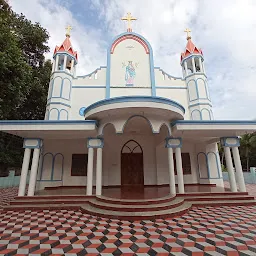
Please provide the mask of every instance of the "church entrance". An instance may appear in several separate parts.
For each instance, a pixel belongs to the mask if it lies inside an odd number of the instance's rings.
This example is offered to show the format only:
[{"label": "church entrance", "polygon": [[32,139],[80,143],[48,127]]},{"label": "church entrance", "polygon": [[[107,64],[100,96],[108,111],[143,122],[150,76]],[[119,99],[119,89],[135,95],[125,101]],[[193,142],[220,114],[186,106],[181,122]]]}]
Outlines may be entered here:
[{"label": "church entrance", "polygon": [[122,187],[133,187],[131,186],[143,187],[144,183],[143,164],[143,152],[141,147],[137,142],[133,140],[128,140],[130,141],[126,142],[122,148],[121,153],[121,183]]}]

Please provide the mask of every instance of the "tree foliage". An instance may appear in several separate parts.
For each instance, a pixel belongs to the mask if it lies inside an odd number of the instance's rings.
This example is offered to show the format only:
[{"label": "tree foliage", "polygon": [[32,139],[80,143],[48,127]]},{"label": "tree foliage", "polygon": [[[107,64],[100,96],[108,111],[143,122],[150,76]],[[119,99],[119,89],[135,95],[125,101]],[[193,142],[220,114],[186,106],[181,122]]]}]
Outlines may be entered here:
[{"label": "tree foliage", "polygon": [[[49,37],[48,32],[37,23],[33,23],[22,14],[18,14],[14,12],[5,0],[0,0],[0,44],[1,48],[0,55],[0,119],[5,120],[40,119],[44,119],[45,108],[46,104],[48,90],[49,80],[51,72],[51,61],[45,61],[44,55],[49,49],[47,44]],[[20,166],[22,157],[22,139],[2,133],[0,135],[0,169],[13,166]]]}]

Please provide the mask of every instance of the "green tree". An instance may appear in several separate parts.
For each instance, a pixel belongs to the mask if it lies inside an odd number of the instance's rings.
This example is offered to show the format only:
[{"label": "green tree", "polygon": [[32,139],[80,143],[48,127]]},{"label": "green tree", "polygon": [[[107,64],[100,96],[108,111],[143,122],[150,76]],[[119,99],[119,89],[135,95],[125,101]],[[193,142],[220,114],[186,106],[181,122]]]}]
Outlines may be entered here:
[{"label": "green tree", "polygon": [[255,158],[255,155],[254,155],[256,152],[255,147],[256,149],[256,133],[253,133],[249,134],[244,134],[241,138],[241,142],[240,140],[241,146],[240,148],[242,161],[244,157],[245,158],[246,166],[246,170],[249,171],[250,166],[250,162],[251,158]]},{"label": "green tree", "polygon": [[[49,36],[46,30],[41,27],[39,23],[33,23],[27,19],[24,15],[14,13],[8,4],[5,0],[0,0],[0,43],[1,47],[0,58],[0,119],[6,120],[37,119],[43,119],[44,115],[47,97],[49,81],[51,72],[51,61],[45,61],[44,54],[50,49],[47,45]],[[22,146],[22,139],[8,134],[0,133],[0,175],[4,173],[7,167],[20,167],[23,153]]]}]

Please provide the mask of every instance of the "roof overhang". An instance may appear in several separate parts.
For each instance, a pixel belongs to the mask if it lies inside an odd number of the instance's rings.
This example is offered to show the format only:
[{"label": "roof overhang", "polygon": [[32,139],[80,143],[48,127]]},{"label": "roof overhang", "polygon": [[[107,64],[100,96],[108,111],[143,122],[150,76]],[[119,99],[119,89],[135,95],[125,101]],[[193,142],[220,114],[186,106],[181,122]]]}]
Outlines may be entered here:
[{"label": "roof overhang", "polygon": [[91,120],[84,120],[80,121],[66,120],[61,121],[61,120],[55,121],[57,120],[5,120],[0,122],[0,131],[11,134],[19,136],[25,138],[58,139],[67,139],[82,138],[86,138],[89,136],[97,136],[97,121]]},{"label": "roof overhang", "polygon": [[171,123],[172,129],[172,135],[176,137],[189,138],[196,140],[201,138],[205,138],[212,139],[218,141],[220,137],[225,137],[240,136],[246,133],[251,133],[256,131],[256,121],[217,121],[213,120],[209,121],[195,121],[179,120]]},{"label": "roof overhang", "polygon": [[131,112],[134,115],[142,113],[146,115],[155,115],[162,118],[170,121],[173,120],[179,120],[184,119],[185,110],[183,106],[176,102],[165,98],[160,97],[142,96],[128,96],[124,97],[118,97],[102,100],[95,103],[89,106],[85,109],[84,114],[85,119],[89,119],[100,120],[108,116],[114,116],[114,117],[126,115]]}]

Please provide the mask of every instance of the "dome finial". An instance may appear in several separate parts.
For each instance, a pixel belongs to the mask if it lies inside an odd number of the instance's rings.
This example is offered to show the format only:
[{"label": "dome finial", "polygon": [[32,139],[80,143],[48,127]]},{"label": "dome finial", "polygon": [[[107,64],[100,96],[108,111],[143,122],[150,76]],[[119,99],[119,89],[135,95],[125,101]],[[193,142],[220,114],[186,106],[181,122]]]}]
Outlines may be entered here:
[{"label": "dome finial", "polygon": [[70,37],[70,32],[72,29],[73,28],[69,25],[65,28],[66,30],[66,37]]},{"label": "dome finial", "polygon": [[191,35],[190,34],[191,30],[187,28],[183,31],[187,33],[187,40],[191,39]]}]

